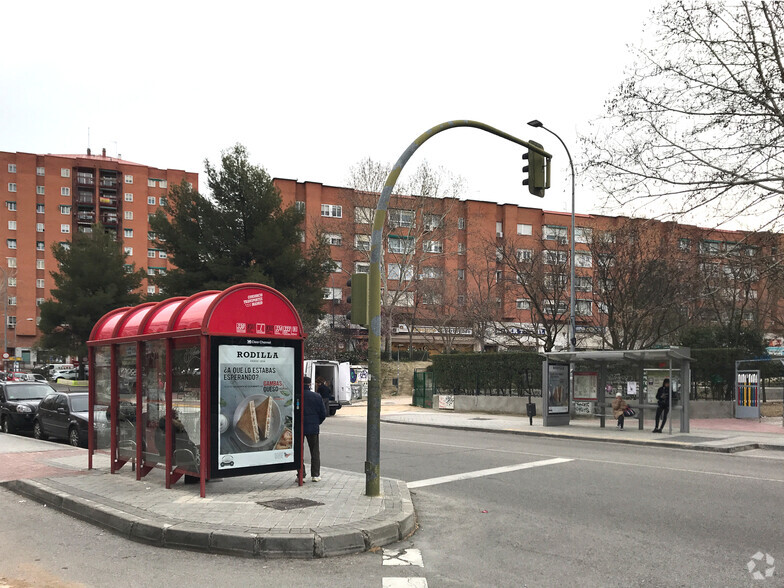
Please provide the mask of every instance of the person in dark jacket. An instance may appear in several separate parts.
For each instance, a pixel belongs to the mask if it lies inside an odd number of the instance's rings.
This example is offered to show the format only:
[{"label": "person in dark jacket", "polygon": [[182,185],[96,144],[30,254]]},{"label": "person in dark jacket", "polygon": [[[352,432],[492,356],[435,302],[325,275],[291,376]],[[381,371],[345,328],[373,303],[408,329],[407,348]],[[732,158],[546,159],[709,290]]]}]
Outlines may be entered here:
[{"label": "person in dark jacket", "polygon": [[[324,403],[320,395],[311,390],[311,381],[309,377],[304,377],[304,394],[303,403],[304,417],[303,432],[309,448],[311,459],[311,473],[313,482],[317,482],[321,480],[320,471],[320,459],[319,438],[320,424],[326,419],[326,412]],[[307,475],[303,465],[303,480]]]},{"label": "person in dark jacket", "polygon": [[662,430],[665,425],[669,411],[670,393],[670,380],[665,378],[661,387],[657,390],[656,397],[658,405],[655,418],[655,428],[652,433],[662,433]]},{"label": "person in dark jacket", "polygon": [[329,405],[332,394],[330,386],[328,382],[320,378],[317,378],[317,393],[322,397],[323,402],[328,415],[329,413]]}]

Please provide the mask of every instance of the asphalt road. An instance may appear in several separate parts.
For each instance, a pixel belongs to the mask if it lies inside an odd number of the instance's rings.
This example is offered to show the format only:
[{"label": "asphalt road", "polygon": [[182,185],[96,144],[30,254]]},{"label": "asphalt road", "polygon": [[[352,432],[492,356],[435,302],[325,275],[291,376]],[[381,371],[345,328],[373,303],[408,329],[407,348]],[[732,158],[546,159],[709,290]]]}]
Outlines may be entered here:
[{"label": "asphalt road", "polygon": [[[730,455],[429,428],[383,423],[381,475],[409,481],[421,527],[414,535],[383,553],[371,553],[321,560],[252,560],[160,549],[132,543],[0,489],[0,586],[189,586],[195,582],[225,586],[432,586],[783,586],[784,573],[784,454],[764,452]],[[365,458],[365,419],[339,415],[326,421],[321,440],[325,476],[331,467],[362,472]],[[747,566],[757,552],[774,557],[775,574],[770,579],[754,580]],[[764,558],[752,571],[768,569]],[[398,559],[389,557],[396,548],[403,554]]]}]

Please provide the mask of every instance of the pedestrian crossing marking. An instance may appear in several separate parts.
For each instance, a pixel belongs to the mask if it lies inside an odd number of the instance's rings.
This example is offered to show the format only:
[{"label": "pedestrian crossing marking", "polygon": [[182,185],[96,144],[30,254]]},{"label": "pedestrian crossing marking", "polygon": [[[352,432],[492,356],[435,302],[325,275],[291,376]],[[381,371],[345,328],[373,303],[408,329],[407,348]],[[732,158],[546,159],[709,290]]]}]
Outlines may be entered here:
[{"label": "pedestrian crossing marking", "polygon": [[418,549],[410,548],[412,549],[383,549],[382,551],[383,565],[390,565],[413,566],[424,567],[421,551]]},{"label": "pedestrian crossing marking", "polygon": [[382,578],[382,588],[428,588],[427,580],[424,578],[413,577],[415,578]]},{"label": "pedestrian crossing marking", "polygon": [[519,470],[551,465],[573,461],[574,459],[560,458],[551,459],[525,463],[464,473],[411,482],[407,484],[409,489],[416,488],[481,477],[510,472]]}]

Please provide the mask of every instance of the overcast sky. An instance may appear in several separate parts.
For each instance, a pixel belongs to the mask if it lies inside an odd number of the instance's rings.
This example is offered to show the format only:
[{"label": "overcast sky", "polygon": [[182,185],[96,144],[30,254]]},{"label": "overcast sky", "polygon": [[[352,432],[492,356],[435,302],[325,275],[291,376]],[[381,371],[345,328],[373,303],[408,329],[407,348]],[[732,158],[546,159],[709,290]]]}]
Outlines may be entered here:
[{"label": "overcast sky", "polygon": [[[412,170],[423,159],[463,176],[467,183],[466,197],[565,211],[570,210],[568,159],[555,138],[524,124],[538,118],[562,137],[577,161],[580,151],[576,137],[597,116],[631,60],[626,45],[639,43],[653,2],[415,1],[388,2],[214,2],[78,2],[12,2],[3,6],[3,32],[0,36],[0,150],[39,153],[85,153],[89,143],[92,150],[147,165],[199,172],[204,189],[204,159],[217,163],[222,150],[238,142],[247,146],[253,163],[263,166],[273,176],[345,186],[349,167],[365,157],[393,163],[417,136],[441,122],[458,119],[477,120],[523,139],[536,139],[555,155],[554,184],[544,200],[529,195],[522,183],[522,148],[476,129],[453,129],[440,134],[423,145],[405,169]],[[599,212],[588,187],[578,187],[577,212]]]}]

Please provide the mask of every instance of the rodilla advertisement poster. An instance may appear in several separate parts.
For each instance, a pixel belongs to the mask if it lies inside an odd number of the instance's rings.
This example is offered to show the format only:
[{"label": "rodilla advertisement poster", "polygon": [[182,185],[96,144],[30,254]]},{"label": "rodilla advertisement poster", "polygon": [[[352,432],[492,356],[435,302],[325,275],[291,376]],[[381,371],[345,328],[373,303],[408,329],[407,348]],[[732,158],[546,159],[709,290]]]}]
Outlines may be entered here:
[{"label": "rodilla advertisement poster", "polygon": [[218,398],[219,402],[218,469],[223,470],[253,466],[290,463],[294,461],[293,439],[296,432],[294,428],[295,350],[291,347],[231,345],[219,345],[218,350]]}]

